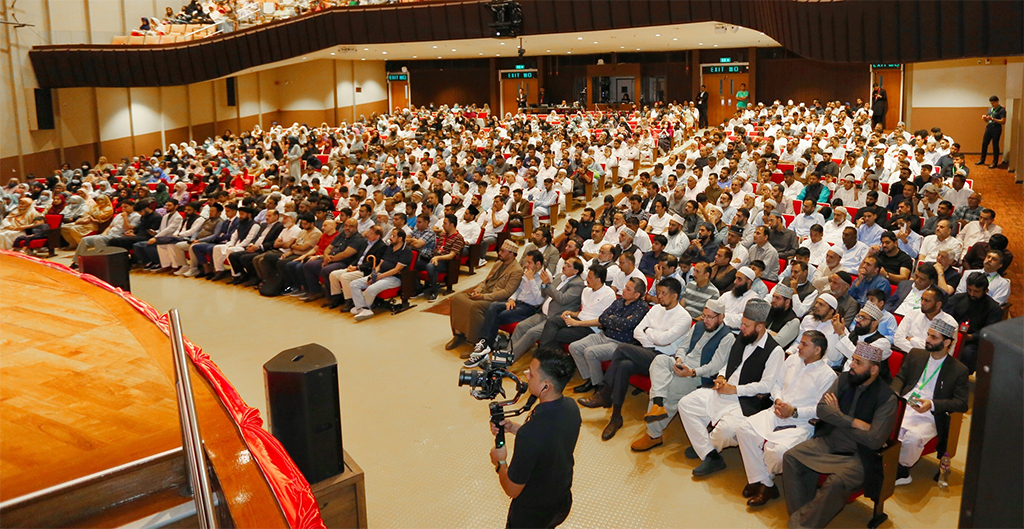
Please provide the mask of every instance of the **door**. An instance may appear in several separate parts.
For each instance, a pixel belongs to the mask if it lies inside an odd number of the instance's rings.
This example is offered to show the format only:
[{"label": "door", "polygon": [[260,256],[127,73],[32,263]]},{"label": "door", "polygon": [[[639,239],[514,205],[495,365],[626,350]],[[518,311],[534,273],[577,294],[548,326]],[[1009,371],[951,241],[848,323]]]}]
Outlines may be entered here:
[{"label": "door", "polygon": [[410,103],[410,89],[409,80],[404,81],[389,81],[389,111],[393,111],[397,108],[404,109],[409,107]]},{"label": "door", "polygon": [[[749,89],[748,73],[734,73],[730,74],[707,74],[703,76],[702,83],[706,86],[709,93],[708,110],[708,119],[709,125],[719,124],[731,118],[736,110],[736,102],[735,95],[741,84],[747,84]],[[752,93],[747,101],[755,100]]]},{"label": "door", "polygon": [[[880,87],[886,91],[888,106],[884,126],[886,130],[891,130],[895,128],[898,122],[902,120],[902,94],[903,72],[902,68],[872,69],[872,84],[878,83]],[[869,101],[871,101],[869,92]]]},{"label": "door", "polygon": [[517,112],[517,96],[520,89],[524,91],[528,104],[537,106],[538,98],[539,80],[535,78],[530,79],[502,79],[500,86],[501,90],[502,116],[506,113],[510,112],[514,114]]}]

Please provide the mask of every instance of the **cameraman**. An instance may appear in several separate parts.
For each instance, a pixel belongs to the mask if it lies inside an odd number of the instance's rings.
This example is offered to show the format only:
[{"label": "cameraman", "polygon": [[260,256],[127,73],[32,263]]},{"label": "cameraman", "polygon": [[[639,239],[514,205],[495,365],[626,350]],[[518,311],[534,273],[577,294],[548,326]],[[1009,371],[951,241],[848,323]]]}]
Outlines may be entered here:
[{"label": "cameraman", "polygon": [[[579,408],[572,399],[563,397],[562,391],[575,372],[575,365],[571,357],[560,349],[544,347],[538,350],[530,364],[527,378],[530,396],[539,398],[540,402],[522,426],[505,419],[501,424],[507,433],[517,436],[515,455],[510,464],[506,462],[506,447],[492,449],[490,455],[503,489],[512,499],[507,518],[506,528],[536,527],[553,528],[562,523],[570,512],[572,501],[571,490],[574,460],[573,454],[581,424]],[[492,434],[497,434],[497,428],[491,423]]]}]

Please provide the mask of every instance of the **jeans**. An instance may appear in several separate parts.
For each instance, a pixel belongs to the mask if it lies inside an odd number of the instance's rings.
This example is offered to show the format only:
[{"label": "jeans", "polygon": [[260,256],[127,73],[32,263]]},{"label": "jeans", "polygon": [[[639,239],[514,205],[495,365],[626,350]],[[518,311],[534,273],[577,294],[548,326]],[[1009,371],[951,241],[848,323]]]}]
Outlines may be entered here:
[{"label": "jeans", "polygon": [[520,322],[537,312],[537,307],[523,303],[517,303],[513,309],[505,309],[505,302],[492,302],[485,315],[480,334],[482,338],[486,339],[489,345],[493,345],[493,342],[499,330],[500,326],[512,323]]}]

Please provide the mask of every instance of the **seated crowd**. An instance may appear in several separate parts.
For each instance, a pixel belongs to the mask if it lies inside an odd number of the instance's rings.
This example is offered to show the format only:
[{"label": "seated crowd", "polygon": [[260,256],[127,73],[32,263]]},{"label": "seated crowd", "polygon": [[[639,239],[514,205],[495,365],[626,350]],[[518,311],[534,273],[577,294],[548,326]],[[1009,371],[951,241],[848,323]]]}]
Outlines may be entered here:
[{"label": "seated crowd", "polygon": [[[968,410],[968,375],[975,370],[980,329],[1002,320],[1011,286],[1003,274],[1013,258],[992,211],[971,188],[962,153],[941,131],[871,130],[868,110],[815,102],[750,106],[719,127],[696,132],[692,105],[657,105],[634,115],[590,112],[497,118],[476,107],[406,110],[332,128],[292,125],[184,143],[146,157],[60,169],[41,181],[12,182],[3,190],[0,241],[7,250],[38,234],[43,215],[62,215],[61,236],[77,252],[104,245],[126,248],[140,268],[254,287],[264,296],[291,295],[353,313],[357,322],[372,317],[376,297],[404,285],[403,270],[424,271],[414,287],[431,301],[442,295],[438,277],[461,264],[479,265],[469,247],[492,248],[498,258],[480,284],[451,298],[451,351],[466,342],[466,366],[478,365],[493,348],[506,347],[518,358],[536,346],[562,345],[575,361],[584,382],[574,388],[581,406],[612,410],[602,438],[611,439],[624,423],[622,407],[631,385],[644,378],[650,390],[645,432],[631,447],[644,452],[663,445],[662,432],[677,413],[690,441],[695,477],[725,469],[720,451],[738,446],[749,484],[741,492],[750,505],[762,505],[779,495],[774,477],[782,473],[790,514],[798,525],[823,527],[858,489],[877,500],[882,474],[878,452],[893,433],[901,398],[907,403],[900,430],[899,484],[910,482],[910,471],[934,438],[938,457],[945,453],[952,415]],[[556,211],[579,197],[588,202],[606,175],[627,182],[598,209],[587,207],[555,236]],[[640,172],[643,140],[667,160]],[[524,249],[507,236],[516,232],[528,239]]]}]

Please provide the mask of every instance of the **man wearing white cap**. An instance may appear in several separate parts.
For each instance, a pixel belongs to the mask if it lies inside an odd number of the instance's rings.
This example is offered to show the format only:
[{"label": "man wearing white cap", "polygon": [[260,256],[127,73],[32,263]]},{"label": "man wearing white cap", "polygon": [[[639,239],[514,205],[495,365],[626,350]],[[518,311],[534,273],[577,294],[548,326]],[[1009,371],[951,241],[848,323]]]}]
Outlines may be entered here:
[{"label": "man wearing white cap", "polygon": [[[863,488],[865,497],[879,497],[882,485],[883,467],[877,453],[893,431],[898,407],[898,397],[879,376],[883,352],[866,343],[861,343],[855,352],[850,371],[841,374],[817,405],[818,426],[816,436],[788,450],[783,457],[783,476],[790,527],[825,527],[845,506],[850,494]],[[819,474],[828,474],[824,483],[818,487]]]},{"label": "man wearing white cap", "polygon": [[748,499],[748,506],[761,506],[780,495],[772,479],[782,471],[782,459],[787,450],[811,437],[815,428],[807,422],[817,417],[816,409],[818,402],[838,377],[823,359],[829,346],[825,336],[816,331],[809,331],[801,337],[798,353],[786,359],[771,391],[774,406],[747,418],[737,430],[737,438],[748,482],[741,495]]},{"label": "man wearing white cap", "polygon": [[[768,407],[771,403],[755,395],[771,392],[784,360],[783,350],[767,332],[764,323],[771,306],[761,298],[748,301],[743,312],[739,333],[730,349],[725,365],[715,379],[713,388],[701,388],[682,398],[677,407],[692,448],[686,451],[686,457],[693,459],[700,458],[703,462],[692,471],[695,477],[705,476],[725,468],[726,464],[719,454],[722,449],[736,445],[736,429],[749,417]],[[710,435],[707,428],[709,423],[715,425]]]},{"label": "man wearing white cap", "polygon": [[666,234],[668,241],[664,251],[677,257],[681,257],[689,246],[689,239],[683,231],[684,218],[674,213],[670,219]]},{"label": "man wearing white cap", "polygon": [[720,296],[725,312],[725,324],[734,330],[739,328],[741,323],[743,311],[746,306],[748,301],[757,297],[756,293],[750,288],[756,276],[751,268],[744,266],[739,269],[735,275],[732,289]]},{"label": "man wearing white cap", "polygon": [[651,388],[648,412],[645,417],[647,424],[645,433],[630,445],[633,451],[646,451],[662,444],[662,433],[676,413],[678,401],[704,384],[713,384],[712,376],[720,371],[725,365],[736,336],[723,322],[724,312],[722,303],[717,300],[708,300],[701,314],[702,320],[694,325],[684,336],[674,356],[660,355],[655,358],[650,367]]},{"label": "man wearing white cap", "polygon": [[[838,303],[835,297],[831,294],[822,294],[815,301],[811,310],[802,318],[797,336],[801,336],[808,331],[813,330],[821,332],[828,340],[830,345],[826,355],[828,356],[834,348],[838,337],[834,330],[832,321],[836,314]],[[798,354],[799,341],[795,341],[787,350],[788,354]]]},{"label": "man wearing white cap", "polygon": [[907,406],[901,426],[900,440],[902,444],[900,454],[896,485],[903,485],[911,483],[910,468],[920,459],[924,446],[933,438],[939,436],[936,452],[939,457],[946,452],[950,423],[950,414],[966,412],[968,408],[968,368],[949,354],[954,348],[958,328],[943,320],[932,321],[928,330],[924,349],[914,349],[909,352],[891,385],[894,391],[907,400]]},{"label": "man wearing white cap", "polygon": [[[869,301],[861,309],[856,317],[853,329],[848,332],[845,326],[838,323],[838,318],[833,317],[833,329],[838,338],[835,342],[835,346],[829,350],[828,359],[829,364],[833,366],[843,365],[843,371],[848,371],[850,366],[848,361],[852,358],[858,344],[862,342],[867,343],[883,351],[883,360],[887,360],[891,353],[891,344],[887,338],[877,330],[883,316],[882,310]],[[885,362],[882,372],[882,377],[892,379]]]},{"label": "man wearing white cap", "polygon": [[838,245],[842,242],[844,229],[853,226],[849,219],[848,212],[845,207],[836,207],[833,211],[833,219],[823,224],[823,240],[827,243]]},{"label": "man wearing white cap", "polygon": [[956,327],[958,325],[951,315],[942,310],[948,299],[947,293],[937,286],[933,284],[922,293],[919,308],[909,311],[898,325],[893,344],[894,348],[906,352],[916,348],[924,348],[926,344],[925,339],[927,331],[935,320],[942,320]]},{"label": "man wearing white cap", "polygon": [[811,281],[815,288],[820,292],[829,292],[831,276],[840,271],[844,270],[841,265],[842,258],[845,253],[841,245],[830,246],[825,255],[825,261],[823,265],[818,266]]}]

